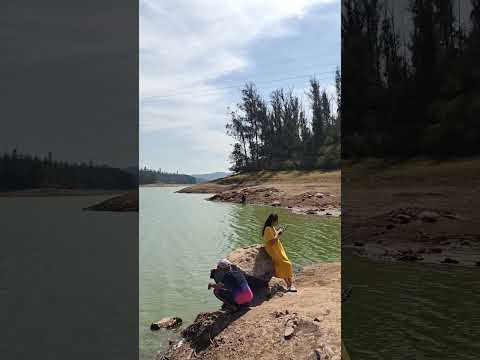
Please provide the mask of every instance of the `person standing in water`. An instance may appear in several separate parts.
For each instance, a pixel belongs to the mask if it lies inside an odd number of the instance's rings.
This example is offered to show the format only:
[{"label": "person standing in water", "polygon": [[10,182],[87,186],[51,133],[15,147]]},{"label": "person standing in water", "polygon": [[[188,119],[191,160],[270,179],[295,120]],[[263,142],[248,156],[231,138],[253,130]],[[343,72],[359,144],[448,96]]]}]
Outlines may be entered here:
[{"label": "person standing in water", "polygon": [[283,229],[276,229],[278,222],[278,215],[273,213],[268,216],[263,228],[262,234],[266,251],[272,259],[275,271],[275,276],[284,279],[287,285],[288,291],[295,292],[297,291],[293,284],[293,274],[292,265],[286,253],[280,240],[280,236],[283,232]]}]

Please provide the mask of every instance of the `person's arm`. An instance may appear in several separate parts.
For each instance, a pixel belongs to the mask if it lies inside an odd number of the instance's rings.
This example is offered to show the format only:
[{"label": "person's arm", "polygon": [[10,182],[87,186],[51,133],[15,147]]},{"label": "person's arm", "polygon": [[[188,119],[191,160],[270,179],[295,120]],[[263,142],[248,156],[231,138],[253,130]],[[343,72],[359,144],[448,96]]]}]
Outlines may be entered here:
[{"label": "person's arm", "polygon": [[224,287],[224,284],[222,283],[209,283],[208,286],[208,290],[212,289],[211,288],[215,289],[219,289]]},{"label": "person's arm", "polygon": [[272,242],[279,239],[283,232],[283,229],[279,228],[281,229],[278,230],[273,227],[271,227],[269,231],[270,231],[270,237]]}]

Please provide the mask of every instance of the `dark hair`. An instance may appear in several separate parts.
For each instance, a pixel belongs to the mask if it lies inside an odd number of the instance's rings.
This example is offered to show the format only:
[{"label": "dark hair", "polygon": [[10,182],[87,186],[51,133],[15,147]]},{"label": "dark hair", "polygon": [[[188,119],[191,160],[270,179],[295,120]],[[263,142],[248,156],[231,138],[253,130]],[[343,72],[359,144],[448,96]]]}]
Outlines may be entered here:
[{"label": "dark hair", "polygon": [[272,227],[273,224],[277,221],[278,221],[278,215],[275,213],[271,213],[266,220],[264,226],[262,230],[262,237],[264,234],[264,230],[265,232],[266,227]]}]

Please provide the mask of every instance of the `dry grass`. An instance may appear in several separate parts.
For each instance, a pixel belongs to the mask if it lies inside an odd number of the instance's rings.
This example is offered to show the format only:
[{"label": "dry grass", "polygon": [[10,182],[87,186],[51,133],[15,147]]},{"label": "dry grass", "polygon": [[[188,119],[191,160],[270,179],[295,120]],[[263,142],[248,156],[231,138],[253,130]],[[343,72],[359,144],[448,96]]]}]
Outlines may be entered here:
[{"label": "dry grass", "polygon": [[439,186],[444,185],[459,185],[459,178],[470,183],[480,183],[480,158],[471,158],[469,159],[453,159],[446,161],[441,161],[420,159],[398,162],[386,162],[382,160],[374,159],[370,159],[359,162],[344,162],[342,166],[345,176],[342,180],[346,181],[350,184],[363,186],[367,183],[375,183],[376,186],[383,185],[391,186],[395,184],[402,185],[414,184],[417,186],[422,184]]},{"label": "dry grass", "polygon": [[339,196],[340,194],[341,170],[331,171],[311,170],[313,171],[265,171],[249,172],[237,174],[210,182],[194,185],[181,190],[180,192],[195,193],[220,193],[224,191],[235,190],[245,188],[262,186],[267,187],[271,186],[287,192],[291,195],[295,195],[307,191],[324,191]]}]

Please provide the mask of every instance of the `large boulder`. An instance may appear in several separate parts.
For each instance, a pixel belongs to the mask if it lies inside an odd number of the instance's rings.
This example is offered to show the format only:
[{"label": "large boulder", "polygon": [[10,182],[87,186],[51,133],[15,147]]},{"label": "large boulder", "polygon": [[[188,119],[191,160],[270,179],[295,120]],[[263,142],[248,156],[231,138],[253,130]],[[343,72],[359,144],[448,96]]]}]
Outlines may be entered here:
[{"label": "large boulder", "polygon": [[253,245],[250,246],[239,248],[231,252],[227,257],[227,259],[239,268],[245,275],[251,287],[266,287],[274,274],[273,262],[262,245]]}]

